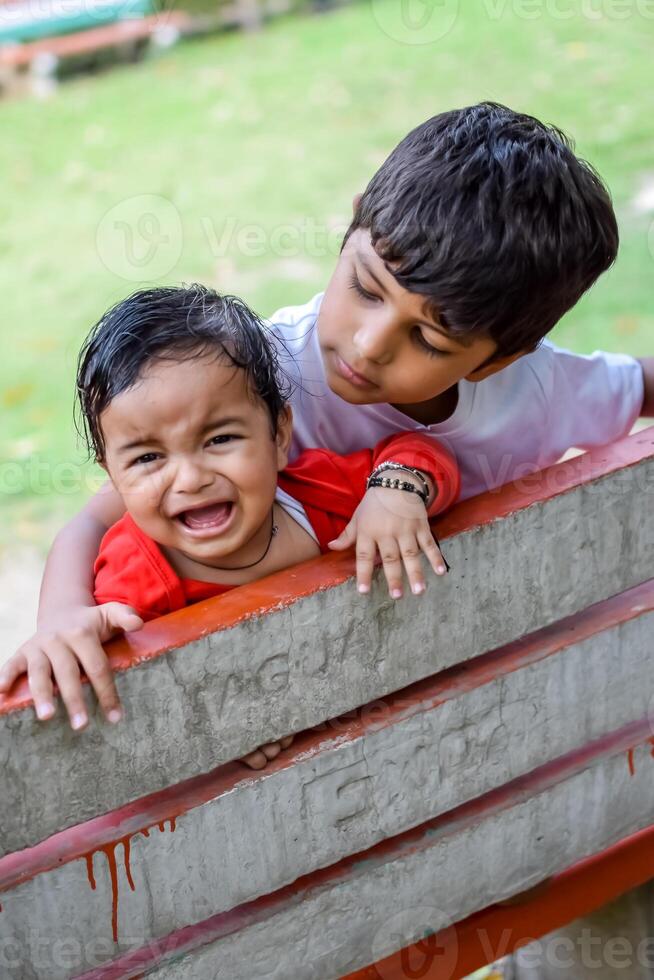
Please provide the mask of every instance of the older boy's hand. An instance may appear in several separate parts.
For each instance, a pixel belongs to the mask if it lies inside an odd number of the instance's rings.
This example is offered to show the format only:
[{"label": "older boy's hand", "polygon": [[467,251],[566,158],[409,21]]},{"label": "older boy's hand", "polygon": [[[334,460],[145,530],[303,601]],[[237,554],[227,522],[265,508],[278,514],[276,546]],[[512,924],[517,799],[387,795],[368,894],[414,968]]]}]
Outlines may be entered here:
[{"label": "older boy's hand", "polygon": [[435,573],[440,576],[446,572],[445,562],[430,529],[426,507],[418,495],[391,488],[374,487],[367,491],[350,522],[340,536],[328,544],[332,550],[343,550],[356,543],[356,570],[359,593],[369,592],[376,555],[380,554],[391,598],[402,598],[403,567],[404,565],[413,594],[421,594],[425,589],[421,554],[425,555]]},{"label": "older boy's hand", "polygon": [[119,632],[137,630],[143,626],[143,621],[131,607],[117,602],[111,602],[99,606],[81,607],[62,616],[61,622],[53,621],[39,627],[38,631],[5,663],[0,671],[0,693],[6,693],[21,674],[26,673],[37,716],[41,720],[47,720],[55,714],[53,676],[67,710],[72,728],[76,730],[84,728],[89,720],[83,694],[80,670],[80,664],[84,669],[108,721],[116,724],[122,715],[112,671],[102,645]]}]

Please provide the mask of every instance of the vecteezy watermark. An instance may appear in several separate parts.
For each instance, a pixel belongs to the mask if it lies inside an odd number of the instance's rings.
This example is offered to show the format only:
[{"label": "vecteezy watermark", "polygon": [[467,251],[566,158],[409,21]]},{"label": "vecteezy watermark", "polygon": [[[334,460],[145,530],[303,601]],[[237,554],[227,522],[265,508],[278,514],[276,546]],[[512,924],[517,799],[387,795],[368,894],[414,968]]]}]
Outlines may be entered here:
[{"label": "vecteezy watermark", "polygon": [[[568,21],[575,19],[590,21],[624,21],[634,16],[654,22],[654,0],[480,0],[475,5],[476,16],[496,23],[509,15],[523,21],[549,20],[554,21]],[[410,45],[432,44],[445,38],[453,29],[457,21],[460,9],[460,0],[372,0],[372,10],[375,21],[384,33],[393,40]]]},{"label": "vecteezy watermark", "polygon": [[[159,280],[173,271],[182,254],[185,231],[179,209],[169,200],[159,195],[140,195],[117,202],[101,219],[96,234],[97,253],[104,266],[112,273],[130,282],[143,282]],[[227,214],[217,218],[208,214],[200,217],[200,234],[212,259],[220,259],[236,255],[248,259],[269,256],[282,259],[338,257],[349,222],[337,219],[321,221],[309,216],[303,216],[294,221],[270,225],[243,222],[234,215]]]},{"label": "vecteezy watermark", "polygon": [[106,475],[72,460],[64,460],[55,463],[36,454],[32,454],[27,460],[0,460],[0,497],[27,494],[42,496],[54,494],[65,496],[82,492],[95,493],[106,480]]},{"label": "vecteezy watermark", "polygon": [[229,215],[219,222],[208,216],[200,218],[203,235],[213,258],[223,258],[230,254],[237,254],[249,259],[269,255],[281,258],[293,258],[304,256],[311,258],[338,257],[348,222],[321,222],[307,215],[295,222],[287,222],[269,227],[253,223],[240,223],[236,217]]},{"label": "vecteezy watermark", "polygon": [[104,215],[98,226],[96,234],[96,249],[101,261],[110,272],[130,282],[156,281],[171,273],[181,257],[183,245],[183,229],[180,213],[171,201],[160,195],[146,194],[132,197],[119,202]]},{"label": "vecteezy watermark", "polygon": [[[400,910],[380,925],[373,938],[371,951],[378,975],[384,980],[399,976],[405,978],[422,978],[438,976],[439,980],[449,980],[453,975],[458,961],[458,943],[456,929],[447,923],[447,918],[441,910],[433,906],[420,905]],[[391,962],[387,964],[383,960],[396,953]],[[399,957],[401,973],[397,973],[397,957]]]},{"label": "vecteezy watermark", "polygon": [[382,31],[391,39],[409,45],[423,45],[436,43],[447,36],[455,25],[459,14],[460,0],[372,0],[371,7],[374,19]]}]

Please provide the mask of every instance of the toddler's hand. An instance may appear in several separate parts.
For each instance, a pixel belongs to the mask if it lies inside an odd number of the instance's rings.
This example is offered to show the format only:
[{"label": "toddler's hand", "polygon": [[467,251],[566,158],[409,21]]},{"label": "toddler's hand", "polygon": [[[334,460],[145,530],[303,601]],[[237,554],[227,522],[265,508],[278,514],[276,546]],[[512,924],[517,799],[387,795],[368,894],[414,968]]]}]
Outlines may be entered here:
[{"label": "toddler's hand", "polygon": [[446,564],[431,531],[425,506],[419,496],[391,488],[373,487],[367,491],[350,522],[340,536],[328,544],[332,550],[343,550],[356,543],[356,572],[359,593],[369,592],[377,550],[381,557],[390,595],[394,598],[402,598],[403,564],[413,593],[419,594],[426,590],[420,553],[424,553],[435,573],[440,576],[446,572]]},{"label": "toddler's hand", "polygon": [[294,739],[294,735],[289,735],[275,742],[268,743],[261,746],[253,752],[238,760],[250,768],[257,770],[262,769],[284,749],[290,745]]},{"label": "toddler's hand", "polygon": [[116,602],[70,610],[58,621],[51,621],[38,629],[0,669],[0,693],[7,693],[15,680],[23,673],[27,673],[30,690],[34,701],[37,717],[41,720],[47,720],[55,714],[53,676],[68,712],[72,728],[77,730],[86,727],[88,716],[84,700],[80,672],[80,664],[84,669],[107,719],[113,723],[119,721],[122,715],[112,671],[102,645],[119,632],[137,630],[143,626],[143,621],[131,607]]}]

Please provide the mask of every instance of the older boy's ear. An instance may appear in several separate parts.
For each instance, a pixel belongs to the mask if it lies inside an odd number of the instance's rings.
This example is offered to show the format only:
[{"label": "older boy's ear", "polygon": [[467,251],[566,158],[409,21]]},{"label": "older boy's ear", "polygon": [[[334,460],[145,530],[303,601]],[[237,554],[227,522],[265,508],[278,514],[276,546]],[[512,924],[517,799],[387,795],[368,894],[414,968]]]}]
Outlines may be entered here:
[{"label": "older boy's ear", "polygon": [[290,405],[285,405],[281,411],[278,419],[276,440],[277,450],[277,464],[278,470],[282,470],[287,466],[292,436],[293,426],[293,414]]},{"label": "older boy's ear", "polygon": [[527,354],[532,352],[532,350],[525,350],[509,356],[499,357],[493,356],[468,375],[466,376],[466,380],[473,382],[481,381],[497,373]]},{"label": "older boy's ear", "polygon": [[355,194],[352,201],[353,215],[355,215],[363,195],[360,191],[359,193]]}]

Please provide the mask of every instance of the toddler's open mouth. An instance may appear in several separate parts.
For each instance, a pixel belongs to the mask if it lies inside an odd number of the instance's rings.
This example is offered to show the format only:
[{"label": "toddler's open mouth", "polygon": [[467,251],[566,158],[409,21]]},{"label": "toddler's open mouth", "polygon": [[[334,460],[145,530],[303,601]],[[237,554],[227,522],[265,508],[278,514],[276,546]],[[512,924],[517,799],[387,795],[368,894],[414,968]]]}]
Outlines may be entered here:
[{"label": "toddler's open mouth", "polygon": [[232,501],[223,501],[183,511],[175,515],[175,519],[181,523],[185,529],[197,536],[209,535],[223,530],[229,524],[234,512],[234,506]]}]

